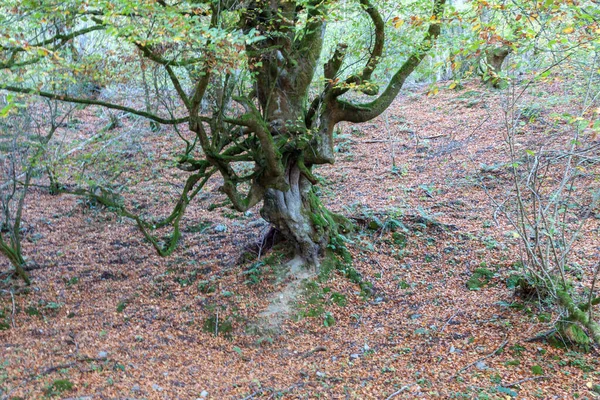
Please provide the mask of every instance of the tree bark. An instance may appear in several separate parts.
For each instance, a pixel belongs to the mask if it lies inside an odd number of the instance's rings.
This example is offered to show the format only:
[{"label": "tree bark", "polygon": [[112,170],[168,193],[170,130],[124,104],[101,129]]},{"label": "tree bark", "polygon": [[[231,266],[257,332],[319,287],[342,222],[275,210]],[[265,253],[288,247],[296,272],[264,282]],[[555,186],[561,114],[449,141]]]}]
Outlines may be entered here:
[{"label": "tree bark", "polygon": [[486,70],[482,70],[484,82],[485,82],[495,88],[499,88],[502,84],[503,81],[500,75],[504,61],[511,51],[511,48],[507,46],[503,46],[492,49],[488,49],[485,53],[485,66]]},{"label": "tree bark", "polygon": [[304,259],[308,264],[318,266],[320,258],[323,254],[329,239],[330,230],[326,225],[323,215],[324,210],[313,190],[313,186],[307,176],[302,172],[297,160],[293,160],[286,168],[285,178],[290,190],[284,191],[273,189],[267,189],[264,198],[264,202],[261,211],[263,218],[273,225],[281,234],[295,246],[296,253]]}]

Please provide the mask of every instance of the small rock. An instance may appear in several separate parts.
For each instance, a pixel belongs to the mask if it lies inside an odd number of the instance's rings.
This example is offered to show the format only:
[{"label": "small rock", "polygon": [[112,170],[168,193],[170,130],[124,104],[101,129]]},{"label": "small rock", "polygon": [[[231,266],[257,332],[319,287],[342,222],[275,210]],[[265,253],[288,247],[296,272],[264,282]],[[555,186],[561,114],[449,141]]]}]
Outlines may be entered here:
[{"label": "small rock", "polygon": [[215,232],[220,233],[226,232],[227,230],[227,226],[224,224],[218,224],[213,228]]},{"label": "small rock", "polygon": [[369,345],[366,343],[365,343],[363,347],[364,352],[365,351],[369,351],[370,349]]},{"label": "small rock", "polygon": [[31,242],[35,243],[44,237],[43,236],[41,233],[34,233],[27,239]]},{"label": "small rock", "polygon": [[459,349],[457,349],[452,345],[450,349],[450,353],[455,354],[455,353],[458,354],[462,353],[463,351]]},{"label": "small rock", "polygon": [[163,391],[163,388],[160,386],[156,384],[152,384],[152,386],[151,386],[153,390],[158,391]]},{"label": "small rock", "polygon": [[384,298],[382,297],[377,297],[373,302],[373,304],[377,305],[382,303],[384,300]]},{"label": "small rock", "polygon": [[317,371],[316,374],[318,377],[323,378],[327,375],[323,372]]},{"label": "small rock", "polygon": [[108,355],[109,354],[105,351],[99,351],[97,355],[98,358],[101,359],[107,359]]},{"label": "small rock", "polygon": [[131,390],[133,392],[139,392],[141,389],[139,385],[137,384],[133,385],[133,386]]},{"label": "small rock", "polygon": [[205,390],[203,390],[200,394],[200,398],[206,398],[208,396],[208,392]]},{"label": "small rock", "polygon": [[351,354],[350,357],[352,359],[356,359],[360,358],[360,355],[355,353],[353,354]]},{"label": "small rock", "polygon": [[488,368],[485,362],[481,361],[480,361],[475,364],[476,368],[480,370],[484,370],[488,369]]},{"label": "small rock", "polygon": [[247,225],[247,227],[251,228],[256,227],[262,227],[268,224],[267,223],[263,218],[257,220],[249,222]]}]

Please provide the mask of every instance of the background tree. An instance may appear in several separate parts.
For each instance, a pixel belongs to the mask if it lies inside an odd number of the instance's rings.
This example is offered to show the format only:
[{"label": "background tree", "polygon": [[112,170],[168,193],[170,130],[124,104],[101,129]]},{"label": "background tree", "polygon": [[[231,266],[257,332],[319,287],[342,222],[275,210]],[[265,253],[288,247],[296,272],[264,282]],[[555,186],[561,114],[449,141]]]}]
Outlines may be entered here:
[{"label": "background tree", "polygon": [[29,103],[10,94],[5,100],[0,115],[0,253],[7,258],[14,269],[7,271],[9,275],[15,274],[30,285],[30,279],[27,272],[35,263],[24,256],[21,243],[23,236],[23,214],[26,199],[34,178],[39,175],[43,168],[47,147],[59,126],[63,124],[73,110],[73,107],[62,107],[57,101],[48,99],[41,104]]}]

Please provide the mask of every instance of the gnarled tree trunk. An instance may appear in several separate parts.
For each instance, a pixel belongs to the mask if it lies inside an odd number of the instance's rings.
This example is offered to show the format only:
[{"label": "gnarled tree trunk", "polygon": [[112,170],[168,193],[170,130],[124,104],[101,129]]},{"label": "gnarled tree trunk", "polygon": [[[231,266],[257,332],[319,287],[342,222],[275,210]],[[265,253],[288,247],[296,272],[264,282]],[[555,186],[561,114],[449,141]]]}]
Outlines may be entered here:
[{"label": "gnarled tree trunk", "polygon": [[316,199],[311,182],[302,173],[296,162],[287,166],[285,179],[290,188],[285,192],[274,189],[268,189],[265,195],[261,215],[288,239],[294,243],[297,253],[309,263],[317,265],[320,256],[328,241],[327,236],[322,228],[315,225],[316,214],[311,199]]},{"label": "gnarled tree trunk", "polygon": [[268,189],[265,194],[261,214],[263,218],[273,225],[284,237],[295,246],[296,254],[302,258],[307,264],[318,266],[320,260],[324,255],[329,244],[336,241],[340,233],[345,233],[352,229],[352,224],[349,220],[326,209],[314,191],[313,184],[313,178],[301,160],[290,161],[286,169],[285,178],[290,190],[284,191],[273,189]]}]

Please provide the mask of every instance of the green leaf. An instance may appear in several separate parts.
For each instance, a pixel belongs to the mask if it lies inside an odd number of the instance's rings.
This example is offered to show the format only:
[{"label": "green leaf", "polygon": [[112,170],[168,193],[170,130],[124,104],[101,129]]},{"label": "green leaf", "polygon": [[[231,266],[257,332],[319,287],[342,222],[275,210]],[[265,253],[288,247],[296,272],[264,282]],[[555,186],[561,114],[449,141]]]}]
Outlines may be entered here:
[{"label": "green leaf", "polygon": [[324,318],[324,326],[326,327],[330,327],[334,325],[335,325],[335,319],[332,314],[331,312],[326,312]]},{"label": "green leaf", "polygon": [[518,395],[518,393],[512,389],[499,386],[495,388],[497,389],[498,393],[501,393],[506,394],[512,397],[517,397]]}]

